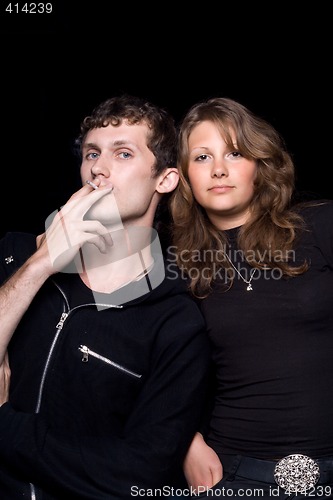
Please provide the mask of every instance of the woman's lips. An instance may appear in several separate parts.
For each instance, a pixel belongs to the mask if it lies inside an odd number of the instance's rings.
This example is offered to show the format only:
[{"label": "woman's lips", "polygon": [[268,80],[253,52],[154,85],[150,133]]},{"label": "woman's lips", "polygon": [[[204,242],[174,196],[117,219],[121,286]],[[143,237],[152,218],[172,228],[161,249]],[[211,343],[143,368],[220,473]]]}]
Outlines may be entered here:
[{"label": "woman's lips", "polygon": [[234,188],[233,186],[225,185],[217,185],[210,188],[209,187],[209,191],[215,192],[218,193],[224,193],[228,192]]}]

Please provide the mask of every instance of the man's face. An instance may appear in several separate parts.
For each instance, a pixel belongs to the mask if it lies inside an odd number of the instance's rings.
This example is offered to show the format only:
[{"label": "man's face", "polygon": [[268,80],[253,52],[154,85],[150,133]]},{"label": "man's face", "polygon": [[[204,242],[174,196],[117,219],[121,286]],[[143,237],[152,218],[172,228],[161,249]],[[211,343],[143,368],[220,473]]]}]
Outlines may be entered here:
[{"label": "man's face", "polygon": [[91,219],[97,219],[105,225],[114,225],[117,217],[121,219],[122,224],[151,225],[158,201],[158,196],[156,189],[158,178],[153,179],[153,167],[155,160],[153,153],[147,148],[147,135],[149,130],[146,124],[129,125],[124,121],[121,125],[116,127],[111,125],[89,131],[85,139],[82,150],[83,156],[81,167],[81,177],[83,184],[89,179],[101,189],[105,187],[113,187],[113,191],[94,204],[85,217]]}]

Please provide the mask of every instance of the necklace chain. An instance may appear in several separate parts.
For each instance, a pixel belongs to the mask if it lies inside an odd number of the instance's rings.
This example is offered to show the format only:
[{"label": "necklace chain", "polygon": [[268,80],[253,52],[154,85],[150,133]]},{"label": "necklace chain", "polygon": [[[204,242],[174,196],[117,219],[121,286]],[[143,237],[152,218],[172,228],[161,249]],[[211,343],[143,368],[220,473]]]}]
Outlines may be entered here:
[{"label": "necklace chain", "polygon": [[249,291],[253,291],[252,283],[251,283],[254,276],[254,275],[258,269],[256,268],[252,269],[249,280],[245,279],[238,269],[237,268],[233,263],[227,253],[224,254],[233,268],[237,273],[242,280],[243,282],[247,284],[246,290]]}]

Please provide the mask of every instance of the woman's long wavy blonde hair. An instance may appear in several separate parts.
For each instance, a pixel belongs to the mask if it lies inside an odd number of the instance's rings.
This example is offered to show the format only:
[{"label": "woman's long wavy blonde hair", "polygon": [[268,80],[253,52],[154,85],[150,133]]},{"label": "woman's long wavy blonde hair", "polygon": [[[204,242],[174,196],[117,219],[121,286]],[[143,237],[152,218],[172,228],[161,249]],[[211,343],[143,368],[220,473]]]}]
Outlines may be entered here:
[{"label": "woman's long wavy blonde hair", "polygon": [[[279,268],[284,276],[294,277],[305,272],[308,266],[306,262],[297,266],[289,260],[299,230],[303,225],[303,220],[297,210],[291,207],[295,181],[295,172],[293,160],[286,149],[284,141],[274,127],[239,103],[229,98],[212,98],[206,101],[195,104],[184,117],[179,129],[178,160],[180,179],[178,186],[170,200],[170,206],[173,222],[172,227],[173,243],[179,268],[190,278],[190,289],[195,296],[202,298],[210,292],[215,271],[222,266],[231,277],[233,273],[227,258],[221,260],[221,255],[229,245],[224,231],[218,230],[210,221],[205,211],[194,199],[188,176],[188,165],[189,159],[188,140],[193,129],[203,121],[210,121],[218,127],[223,138],[232,151],[235,147],[231,137],[234,133],[239,152],[246,158],[255,161],[257,165],[257,173],[254,188],[254,194],[250,208],[250,218],[238,231],[238,247],[251,265],[258,268]],[[209,265],[204,256],[210,251]],[[232,277],[228,284],[232,286]],[[212,257],[215,251],[216,258]]]}]

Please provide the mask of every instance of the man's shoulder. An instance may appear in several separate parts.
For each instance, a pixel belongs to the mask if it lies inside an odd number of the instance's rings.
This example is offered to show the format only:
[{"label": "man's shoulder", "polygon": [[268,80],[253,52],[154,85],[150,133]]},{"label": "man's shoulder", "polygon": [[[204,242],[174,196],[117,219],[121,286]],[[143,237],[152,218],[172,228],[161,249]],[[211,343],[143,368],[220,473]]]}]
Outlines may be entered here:
[{"label": "man's shoulder", "polygon": [[7,232],[0,240],[0,281],[2,282],[17,270],[29,257],[36,249],[36,236],[30,233],[12,232]]},{"label": "man's shoulder", "polygon": [[0,239],[0,253],[3,258],[10,257],[14,260],[15,259],[22,262],[28,258],[36,249],[36,235],[31,233],[23,232],[8,232]]}]

